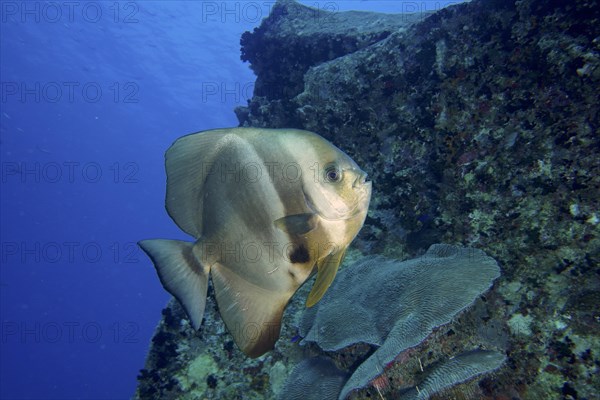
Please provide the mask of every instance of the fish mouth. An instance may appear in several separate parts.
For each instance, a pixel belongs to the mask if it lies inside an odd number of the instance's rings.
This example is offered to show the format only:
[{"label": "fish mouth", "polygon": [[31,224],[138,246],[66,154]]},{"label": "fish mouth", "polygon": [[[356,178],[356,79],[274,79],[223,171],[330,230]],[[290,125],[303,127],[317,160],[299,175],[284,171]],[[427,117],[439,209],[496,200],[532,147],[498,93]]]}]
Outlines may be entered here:
[{"label": "fish mouth", "polygon": [[356,170],[357,177],[353,183],[352,187],[354,188],[358,188],[371,183],[371,181],[367,181],[368,174],[365,172],[361,170]]}]

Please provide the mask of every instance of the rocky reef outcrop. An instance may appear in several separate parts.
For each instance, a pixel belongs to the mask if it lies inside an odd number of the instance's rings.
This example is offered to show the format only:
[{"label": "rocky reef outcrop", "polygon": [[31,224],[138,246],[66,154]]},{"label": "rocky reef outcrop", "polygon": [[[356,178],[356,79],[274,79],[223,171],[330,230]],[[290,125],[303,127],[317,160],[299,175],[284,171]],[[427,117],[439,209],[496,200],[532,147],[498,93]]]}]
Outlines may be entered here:
[{"label": "rocky reef outcrop", "polygon": [[[335,13],[310,9],[289,1],[279,1],[260,27],[242,37],[242,59],[249,61],[258,78],[253,99],[236,111],[241,126],[302,128],[318,132],[346,152],[369,173],[373,183],[372,207],[351,253],[380,254],[400,259],[421,255],[433,243],[459,244],[481,249],[498,261],[503,272],[491,292],[477,300],[471,310],[433,333],[426,343],[402,355],[368,388],[352,393],[353,398],[395,398],[401,385],[418,381],[422,370],[438,362],[440,354],[453,355],[461,344],[482,336],[506,346],[506,362],[493,376],[468,381],[431,398],[514,399],[598,399],[600,353],[600,156],[600,4],[596,1],[521,0],[517,1],[475,0],[425,15],[408,17],[361,13]],[[206,321],[199,334],[192,331],[175,303],[170,303],[159,326],[136,394],[137,398],[273,398],[283,390],[285,379],[308,350],[298,345],[296,336],[304,293],[299,292],[286,310],[282,335],[274,351],[257,360],[244,360],[226,333],[213,305],[207,307]],[[369,348],[353,347],[351,357],[333,355],[339,368],[357,368],[343,361],[368,356]]]}]

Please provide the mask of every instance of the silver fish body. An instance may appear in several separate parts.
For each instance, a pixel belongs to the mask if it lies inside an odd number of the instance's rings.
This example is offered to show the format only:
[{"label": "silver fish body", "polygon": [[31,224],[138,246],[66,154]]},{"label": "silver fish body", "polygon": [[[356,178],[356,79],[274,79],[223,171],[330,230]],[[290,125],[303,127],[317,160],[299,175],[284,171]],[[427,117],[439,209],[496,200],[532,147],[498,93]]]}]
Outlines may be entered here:
[{"label": "silver fish body", "polygon": [[237,345],[249,356],[257,357],[272,349],[279,335],[283,311],[290,298],[316,269],[317,277],[306,303],[310,307],[318,302],[333,280],[346,249],[363,225],[371,195],[371,183],[366,181],[366,175],[349,156],[318,135],[307,131],[287,129],[230,128],[207,131],[181,137],[166,152],[167,188],[166,207],[169,214],[181,229],[195,238],[195,243],[158,239],[141,241],[140,245],[153,261],[163,286],[181,302],[195,328],[199,328],[202,320],[209,277],[212,278],[219,311]]}]

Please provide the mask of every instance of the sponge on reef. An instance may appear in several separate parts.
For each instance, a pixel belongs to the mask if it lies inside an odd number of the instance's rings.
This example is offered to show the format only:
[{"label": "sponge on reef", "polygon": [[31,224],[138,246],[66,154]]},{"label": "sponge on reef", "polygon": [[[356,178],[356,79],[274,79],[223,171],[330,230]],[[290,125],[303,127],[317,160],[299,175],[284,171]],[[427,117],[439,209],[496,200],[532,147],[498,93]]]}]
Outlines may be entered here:
[{"label": "sponge on reef", "polygon": [[414,388],[401,396],[402,400],[421,400],[428,399],[431,395],[473,378],[479,375],[490,372],[500,367],[504,362],[506,358],[503,354],[492,351],[477,350],[464,353],[444,362],[432,370],[426,379],[420,385],[419,391]]},{"label": "sponge on reef", "polygon": [[306,359],[297,364],[287,379],[284,391],[278,398],[282,400],[321,400],[336,399],[348,376],[342,371],[338,369],[332,361],[324,357],[315,357]]},{"label": "sponge on reef", "polygon": [[450,322],[456,315],[474,302],[478,296],[489,289],[501,272],[495,260],[480,250],[436,243],[422,257],[402,262],[381,257],[366,258],[342,270],[322,300],[314,307],[306,310],[298,329],[305,342],[314,342],[324,351],[336,351],[358,343],[365,343],[377,347],[376,351],[355,370],[341,391],[339,398],[343,399],[353,390],[365,387],[391,362],[402,352],[419,344],[429,336],[434,329]]}]

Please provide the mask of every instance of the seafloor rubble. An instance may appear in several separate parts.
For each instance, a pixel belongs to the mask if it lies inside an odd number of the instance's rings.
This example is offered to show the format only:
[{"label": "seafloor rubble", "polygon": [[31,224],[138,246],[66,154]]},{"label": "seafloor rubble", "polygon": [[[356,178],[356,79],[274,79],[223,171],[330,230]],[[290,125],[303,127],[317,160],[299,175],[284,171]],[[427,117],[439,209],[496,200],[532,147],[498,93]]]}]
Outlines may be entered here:
[{"label": "seafloor rubble", "polygon": [[[361,252],[404,259],[420,255],[433,243],[461,244],[481,249],[498,261],[503,272],[493,288],[450,324],[439,328],[420,345],[403,354],[366,388],[351,394],[351,398],[398,398],[400,389],[420,380],[421,369],[437,365],[466,347],[478,347],[481,337],[506,349],[507,362],[497,371],[436,394],[431,398],[500,399],[598,399],[600,346],[600,137],[599,133],[600,91],[600,5],[597,1],[475,0],[417,18],[404,16],[388,17],[357,13],[331,13],[309,9],[288,1],[279,2],[257,30],[242,37],[242,59],[249,61],[257,75],[256,91],[248,106],[235,110],[242,126],[293,127],[316,131],[344,150],[372,176],[374,193],[368,218],[349,258]],[[183,317],[181,309],[173,301],[163,312],[135,398],[274,398],[283,391],[286,378],[307,353],[333,360],[339,368],[352,369],[373,350],[360,343],[341,352],[323,354],[315,347],[298,345],[297,329],[307,288],[305,284],[286,310],[282,335],[274,351],[256,360],[247,359],[234,346],[211,301],[208,305],[203,328],[196,334]]]}]

